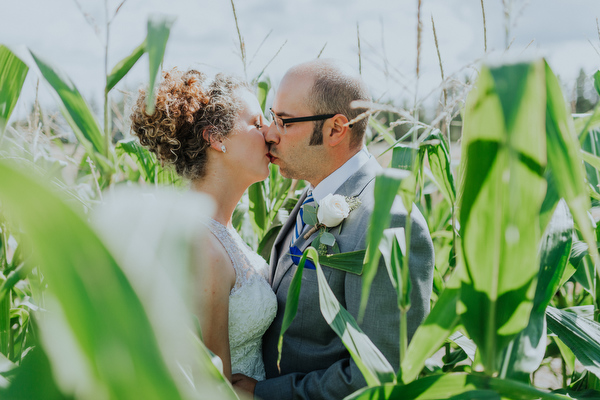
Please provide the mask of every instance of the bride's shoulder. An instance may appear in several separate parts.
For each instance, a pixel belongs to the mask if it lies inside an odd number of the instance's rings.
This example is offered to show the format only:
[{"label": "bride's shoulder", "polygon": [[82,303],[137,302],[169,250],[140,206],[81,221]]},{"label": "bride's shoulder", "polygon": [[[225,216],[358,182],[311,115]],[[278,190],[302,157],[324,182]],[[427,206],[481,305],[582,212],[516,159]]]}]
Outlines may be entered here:
[{"label": "bride's shoulder", "polygon": [[223,282],[228,282],[230,285],[230,289],[234,286],[236,279],[236,273],[230,257],[223,245],[215,236],[209,233],[206,237],[201,246],[199,254],[196,258],[196,266],[205,277],[202,281]]}]

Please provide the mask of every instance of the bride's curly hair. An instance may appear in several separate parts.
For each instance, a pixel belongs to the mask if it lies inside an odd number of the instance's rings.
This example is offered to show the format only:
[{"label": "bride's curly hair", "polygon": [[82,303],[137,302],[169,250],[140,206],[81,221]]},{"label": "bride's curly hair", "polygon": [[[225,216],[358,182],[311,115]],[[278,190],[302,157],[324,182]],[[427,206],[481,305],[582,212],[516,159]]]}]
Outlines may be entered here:
[{"label": "bride's curly hair", "polygon": [[241,106],[235,95],[235,91],[239,88],[251,89],[248,84],[232,76],[218,74],[212,83],[205,85],[206,75],[194,69],[182,72],[175,68],[162,73],[163,78],[156,91],[155,112],[150,116],[146,111],[146,90],[141,88],[131,115],[131,129],[138,138],[141,144],[156,154],[162,165],[172,164],[179,175],[192,180],[204,176],[206,172],[207,152],[211,139],[220,141],[227,137],[233,129]]}]

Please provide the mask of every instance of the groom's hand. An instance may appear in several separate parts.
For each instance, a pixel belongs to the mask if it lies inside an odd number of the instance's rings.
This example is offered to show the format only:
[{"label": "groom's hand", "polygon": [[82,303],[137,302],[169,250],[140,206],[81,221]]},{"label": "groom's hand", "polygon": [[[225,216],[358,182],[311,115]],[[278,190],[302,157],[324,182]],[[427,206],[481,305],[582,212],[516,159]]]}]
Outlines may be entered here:
[{"label": "groom's hand", "polygon": [[232,383],[235,389],[241,390],[250,394],[253,396],[257,380],[238,373],[239,374],[233,374],[232,379]]}]

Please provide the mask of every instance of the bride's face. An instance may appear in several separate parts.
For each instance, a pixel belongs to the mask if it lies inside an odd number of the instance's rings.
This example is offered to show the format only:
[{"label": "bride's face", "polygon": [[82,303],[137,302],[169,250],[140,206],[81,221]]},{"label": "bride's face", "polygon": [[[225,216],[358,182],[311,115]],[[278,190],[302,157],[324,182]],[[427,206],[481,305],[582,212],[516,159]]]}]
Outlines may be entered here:
[{"label": "bride's face", "polygon": [[264,117],[256,96],[247,89],[242,88],[237,90],[236,96],[241,105],[241,110],[237,118],[234,129],[224,142],[227,150],[227,159],[232,160],[232,166],[239,178],[252,183],[266,179],[269,175],[269,166],[270,160],[268,156],[268,147],[264,139],[264,134],[270,126]]}]

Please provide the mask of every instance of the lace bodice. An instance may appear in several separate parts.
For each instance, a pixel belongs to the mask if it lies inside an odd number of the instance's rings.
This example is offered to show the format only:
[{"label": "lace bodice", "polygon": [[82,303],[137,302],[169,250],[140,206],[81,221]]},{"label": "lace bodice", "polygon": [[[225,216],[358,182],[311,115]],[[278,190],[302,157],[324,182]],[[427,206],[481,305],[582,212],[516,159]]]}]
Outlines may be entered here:
[{"label": "lace bodice", "polygon": [[231,359],[232,373],[240,373],[258,380],[265,380],[265,372],[262,357],[262,336],[273,320],[277,310],[277,299],[268,282],[268,266],[264,259],[252,250],[233,228],[228,228],[216,221],[211,219],[209,223],[209,229],[225,248],[231,260],[236,273],[236,282],[229,295],[229,339]]}]

